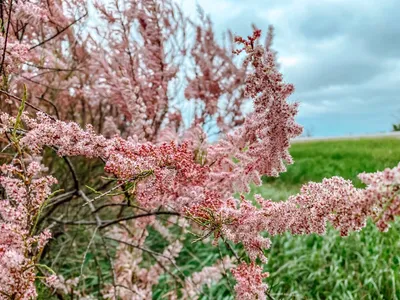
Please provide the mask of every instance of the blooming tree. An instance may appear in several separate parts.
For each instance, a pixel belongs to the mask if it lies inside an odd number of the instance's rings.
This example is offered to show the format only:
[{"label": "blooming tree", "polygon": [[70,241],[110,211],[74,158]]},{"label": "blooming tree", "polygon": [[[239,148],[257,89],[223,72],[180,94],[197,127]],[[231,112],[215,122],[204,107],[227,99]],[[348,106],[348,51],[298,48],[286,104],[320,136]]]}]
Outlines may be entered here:
[{"label": "blooming tree", "polygon": [[[302,128],[294,120],[299,104],[286,101],[294,89],[293,85],[285,83],[277,67],[275,52],[271,49],[273,30],[269,29],[265,44],[260,43],[261,30],[255,28],[252,35],[246,38],[229,36],[227,45],[217,44],[210,20],[200,11],[198,21],[187,18],[173,0],[114,1],[107,5],[96,1],[90,9],[103,27],[85,24],[89,9],[84,1],[41,1],[7,0],[0,7],[2,24],[0,72],[2,76],[0,106],[2,110],[0,128],[2,146],[0,225],[0,268],[3,276],[0,280],[0,299],[30,299],[36,297],[35,280],[41,280],[55,293],[89,299],[91,295],[79,288],[87,255],[94,243],[101,244],[110,268],[110,276],[101,287],[102,297],[113,299],[148,299],[162,274],[168,274],[175,285],[167,296],[171,298],[197,298],[203,288],[231,274],[235,280],[234,290],[238,299],[266,299],[269,295],[262,264],[267,262],[264,251],[271,246],[270,236],[287,232],[294,234],[324,234],[328,222],[344,235],[364,227],[369,216],[384,231],[400,212],[400,166],[371,174],[359,174],[367,188],[357,189],[349,181],[336,177],[303,186],[300,193],[282,202],[274,202],[257,195],[253,202],[245,199],[252,183],[261,184],[260,175],[277,176],[293,162],[289,152],[290,140],[301,134]],[[65,279],[60,272],[40,263],[50,253],[51,244],[78,226],[90,236],[78,277]],[[223,243],[229,253],[211,265],[189,275],[180,270],[176,262],[183,248],[187,231],[197,235],[193,242]],[[168,244],[160,251],[151,250],[145,242],[156,231]],[[242,244],[246,255],[238,256],[232,244]],[[252,101],[254,110],[246,115],[242,114],[247,101]],[[59,178],[58,192],[50,190],[57,182]],[[52,229],[57,235],[49,242]]]}]

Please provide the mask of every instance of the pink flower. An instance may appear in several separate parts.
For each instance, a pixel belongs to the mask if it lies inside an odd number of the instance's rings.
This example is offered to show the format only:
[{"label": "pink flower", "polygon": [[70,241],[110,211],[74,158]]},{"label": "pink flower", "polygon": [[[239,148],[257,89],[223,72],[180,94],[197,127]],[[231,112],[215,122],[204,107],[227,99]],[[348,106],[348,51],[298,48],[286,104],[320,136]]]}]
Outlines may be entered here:
[{"label": "pink flower", "polygon": [[40,166],[35,160],[26,167],[27,171],[25,175],[16,161],[16,165],[1,165],[0,185],[5,191],[7,197],[0,200],[0,272],[2,275],[0,279],[0,289],[3,295],[7,295],[19,299],[31,299],[37,297],[34,283],[35,279],[35,258],[31,254],[42,250],[51,236],[50,232],[47,230],[33,237],[30,233],[40,207],[51,193],[49,186],[57,182],[51,177],[40,177],[32,180],[32,177],[39,176]]},{"label": "pink flower", "polygon": [[266,299],[267,285],[262,280],[270,275],[267,273],[263,273],[262,268],[258,266],[253,263],[248,264],[246,263],[242,263],[235,268],[231,270],[232,273],[237,282],[235,286],[236,298],[243,300],[250,300],[257,299],[261,300]]}]

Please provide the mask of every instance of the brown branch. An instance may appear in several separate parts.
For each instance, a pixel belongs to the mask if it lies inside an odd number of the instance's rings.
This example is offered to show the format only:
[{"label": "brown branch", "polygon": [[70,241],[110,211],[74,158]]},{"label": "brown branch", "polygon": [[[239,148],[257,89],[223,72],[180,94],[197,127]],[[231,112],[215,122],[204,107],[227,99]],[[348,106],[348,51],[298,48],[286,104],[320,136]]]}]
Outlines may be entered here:
[{"label": "brown branch", "polygon": [[[30,103],[26,101],[25,100],[25,105],[37,111],[44,113],[51,119],[54,121],[56,121],[56,118],[44,112],[44,111]],[[6,91],[2,90],[0,90],[0,93],[7,95],[9,97],[22,103],[23,100],[20,98],[11,94]]]},{"label": "brown branch", "polygon": [[64,156],[62,156],[63,160],[65,161],[72,176],[74,184],[75,190],[78,191],[80,185],[74,168],[72,164],[72,163],[68,157]]},{"label": "brown branch", "polygon": [[[89,206],[93,214],[95,210],[95,208],[93,204],[87,196],[82,190],[79,190],[78,193],[85,201]],[[98,228],[101,228],[102,221],[97,213],[95,213],[96,224]]]},{"label": "brown branch", "polygon": [[49,220],[65,225],[97,225],[97,222],[93,221],[65,221],[54,218],[49,218]]},{"label": "brown branch", "polygon": [[79,69],[80,68],[72,69],[68,69],[52,67],[46,67],[33,64],[24,62],[26,63],[23,63],[28,66],[36,68],[42,70],[49,70],[59,72],[73,72],[77,71],[82,72],[84,71]]},{"label": "brown branch", "polygon": [[8,20],[6,32],[5,40],[3,48],[2,59],[0,69],[0,74],[4,73],[3,72],[3,66],[4,64],[6,51],[8,38],[9,31],[9,27],[11,22],[11,18],[12,8],[13,0],[11,0],[9,10],[8,16]]},{"label": "brown branch", "polygon": [[28,81],[39,85],[42,86],[46,87],[47,89],[51,89],[57,91],[65,91],[69,89],[68,87],[63,88],[59,88],[47,85],[35,80],[33,80],[28,77],[21,75],[21,78],[23,78]]},{"label": "brown branch", "polygon": [[52,199],[53,201],[46,206],[47,207],[45,208],[50,207],[50,209],[45,211],[47,212],[45,213],[40,215],[40,219],[38,220],[37,227],[39,227],[43,222],[45,220],[49,217],[48,216],[52,215],[53,213],[60,205],[70,201],[76,194],[77,190],[72,190],[74,191],[67,192]]},{"label": "brown branch", "polygon": [[[53,218],[50,218],[50,220],[66,225],[92,225],[92,226],[96,225],[101,229],[118,223],[124,221],[145,217],[156,215],[180,215],[180,214],[176,212],[166,211],[155,211],[157,212],[152,212],[143,214],[133,215],[116,219],[112,220],[104,220],[88,221],[84,220],[78,221],[66,221]],[[83,197],[86,202],[90,205],[93,203],[89,202],[88,203],[89,198],[83,196],[82,191],[79,191],[81,196]],[[93,214],[95,211],[95,209],[91,209]]]},{"label": "brown branch", "polygon": [[75,24],[88,15],[88,12],[84,12],[86,13],[80,17],[79,18],[75,20],[67,26],[62,29],[57,31],[57,33],[41,42],[33,46],[29,49],[29,51],[41,46],[55,38],[68,29]]},{"label": "brown branch", "polygon": [[123,221],[126,221],[143,217],[146,217],[156,215],[174,215],[178,216],[181,215],[177,212],[167,211],[155,211],[157,212],[152,212],[141,214],[128,216],[119,218],[105,223],[100,226],[100,229],[116,224]]},{"label": "brown branch", "polygon": [[103,209],[107,207],[117,206],[118,207],[131,207],[133,206],[127,203],[107,203],[109,204],[105,204],[101,206],[97,207],[93,213],[96,213]]},{"label": "brown branch", "polygon": [[[107,239],[135,248],[148,253],[156,260],[157,264],[158,264],[168,273],[177,281],[181,282],[182,286],[184,286],[185,282],[178,276],[174,274],[169,271],[158,261],[157,256],[162,257],[168,260],[171,264],[183,277],[187,277],[180,269],[176,264],[172,258],[163,254],[154,251],[125,241],[106,236],[103,238]],[[190,278],[188,279],[192,281]],[[192,299],[192,297],[189,298]]]},{"label": "brown branch", "polygon": [[170,258],[162,254],[146,248],[140,247],[142,246],[137,245],[121,240],[113,238],[108,236],[104,236],[104,238],[110,240],[127,245],[128,246],[139,249],[140,250],[148,253],[154,255],[163,257],[167,259],[171,259]]},{"label": "brown branch", "polygon": [[49,100],[45,99],[42,95],[41,97],[36,96],[36,98],[45,102],[52,106],[55,112],[57,119],[60,119],[59,113],[57,108],[55,104]]}]

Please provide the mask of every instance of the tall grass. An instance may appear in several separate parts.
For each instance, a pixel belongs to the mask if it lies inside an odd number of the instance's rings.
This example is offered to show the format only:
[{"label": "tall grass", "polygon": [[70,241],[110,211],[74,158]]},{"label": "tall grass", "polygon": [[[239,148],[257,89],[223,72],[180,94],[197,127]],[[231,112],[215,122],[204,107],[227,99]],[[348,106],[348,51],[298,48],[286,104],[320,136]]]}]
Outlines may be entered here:
[{"label": "tall grass", "polygon": [[[295,236],[285,235],[272,238],[272,247],[268,252],[269,262],[265,268],[272,274],[268,280],[273,295],[280,299],[400,299],[400,223],[398,219],[388,232],[382,234],[371,224],[361,231],[344,238],[331,228],[325,236]],[[296,162],[288,167],[288,171],[277,178],[264,178],[265,185],[253,189],[252,193],[260,193],[266,197],[276,200],[284,199],[290,194],[298,191],[301,184],[311,181],[319,181],[325,177],[340,176],[353,181],[356,186],[362,186],[356,175],[362,171],[371,172],[397,165],[400,160],[400,139],[363,139],[359,140],[300,143],[292,145],[291,152]]]}]

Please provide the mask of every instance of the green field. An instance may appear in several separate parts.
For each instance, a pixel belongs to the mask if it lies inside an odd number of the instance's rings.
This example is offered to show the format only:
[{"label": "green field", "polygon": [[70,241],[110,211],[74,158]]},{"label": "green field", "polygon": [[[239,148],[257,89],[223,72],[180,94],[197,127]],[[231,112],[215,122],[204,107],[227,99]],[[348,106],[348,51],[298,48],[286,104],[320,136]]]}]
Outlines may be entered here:
[{"label": "green field", "polygon": [[[294,236],[286,235],[272,237],[272,248],[265,252],[269,260],[264,269],[271,274],[267,280],[273,299],[400,299],[400,220],[396,221],[387,233],[381,233],[371,224],[361,231],[344,238],[330,228],[325,236]],[[400,161],[400,139],[357,140],[298,143],[292,145],[291,152],[296,162],[288,167],[288,171],[277,178],[264,178],[264,184],[260,187],[253,187],[249,197],[257,193],[274,200],[284,200],[290,195],[298,192],[301,185],[309,181],[320,181],[325,177],[337,175],[351,180],[361,188],[361,183],[357,178],[357,174],[364,171],[371,172],[394,166]],[[180,269],[173,271],[177,276],[187,275],[200,270],[202,266],[211,265],[220,257],[229,253],[225,245],[221,243],[219,248],[204,242],[192,243],[194,237],[188,234],[185,243],[185,247],[176,261]],[[220,282],[209,289],[205,288],[201,299],[233,299],[232,286],[234,282],[230,275],[226,275]],[[84,284],[89,290],[96,291],[99,282],[95,263],[90,259],[84,269],[85,277]],[[160,278],[160,283],[154,287],[153,299],[169,299],[165,296],[173,286],[170,276],[166,274]],[[68,261],[59,265],[67,278],[77,276],[80,271],[82,253],[77,253],[76,262]],[[148,247],[156,251],[161,251],[166,244],[158,233],[153,231],[146,242]],[[106,275],[108,265],[99,263]],[[244,253],[239,245],[235,248],[239,254]],[[40,299],[51,299],[43,295]]]},{"label": "green field", "polygon": [[[333,230],[329,230],[325,236],[299,236],[295,237],[287,235],[273,238],[273,246],[268,252],[269,262],[266,268],[272,275],[268,280],[274,298],[307,299],[400,299],[400,223],[398,219],[388,232],[382,233],[377,230],[370,224],[360,233],[354,233],[348,237],[343,238]],[[363,139],[359,140],[302,143],[294,144],[290,151],[296,162],[288,167],[288,171],[279,178],[275,179],[266,178],[264,186],[255,188],[253,192],[261,194],[266,197],[278,200],[286,198],[290,194],[298,191],[301,184],[310,181],[319,181],[323,178],[338,175],[351,180],[358,186],[363,186],[357,178],[357,174],[363,171],[372,172],[397,165],[400,160],[400,139],[377,139],[373,140]]]}]

